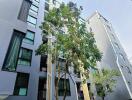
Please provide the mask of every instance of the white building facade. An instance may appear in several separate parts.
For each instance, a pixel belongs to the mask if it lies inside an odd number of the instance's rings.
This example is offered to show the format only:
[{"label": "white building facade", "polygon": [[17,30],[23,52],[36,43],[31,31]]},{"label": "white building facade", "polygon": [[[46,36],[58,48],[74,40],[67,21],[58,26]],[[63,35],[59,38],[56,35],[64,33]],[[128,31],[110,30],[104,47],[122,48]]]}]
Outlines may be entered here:
[{"label": "white building facade", "polygon": [[86,20],[88,30],[93,33],[96,41],[97,46],[103,55],[102,58],[101,62],[98,63],[97,66],[100,69],[105,68],[110,69],[114,69],[119,71],[120,72],[120,76],[121,77],[117,78],[117,83],[115,87],[114,88],[114,92],[113,92],[109,94],[105,97],[105,100],[127,100],[131,98],[132,98],[132,67],[123,48],[122,47],[119,40],[112,27],[111,23],[107,20],[100,14],[96,11],[93,15]]}]

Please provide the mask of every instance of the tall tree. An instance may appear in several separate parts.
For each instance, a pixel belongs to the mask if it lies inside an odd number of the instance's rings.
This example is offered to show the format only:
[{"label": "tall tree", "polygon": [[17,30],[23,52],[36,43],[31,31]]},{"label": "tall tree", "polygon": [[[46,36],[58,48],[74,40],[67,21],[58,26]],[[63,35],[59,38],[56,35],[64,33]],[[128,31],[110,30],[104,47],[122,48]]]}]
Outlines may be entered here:
[{"label": "tall tree", "polygon": [[101,99],[104,100],[104,99],[109,93],[113,92],[113,88],[115,87],[116,83],[116,78],[120,75],[118,71],[116,70],[103,69],[102,72],[102,74],[98,73],[94,73],[93,77],[94,75],[94,78],[93,78],[97,88],[97,95],[98,95],[103,98]]},{"label": "tall tree", "polygon": [[[56,82],[55,80],[55,88],[56,92],[55,97],[56,95],[56,100],[58,100],[58,86],[60,78],[63,77],[60,73],[62,72],[66,74],[63,75],[70,74],[68,69],[71,66],[78,70],[81,74],[83,76],[82,79],[82,83],[86,83],[86,77],[83,77],[87,75],[88,75],[88,71],[87,71],[90,66],[96,66],[96,62],[101,60],[101,54],[95,44],[95,40],[93,34],[88,32],[87,31],[85,22],[82,21],[80,17],[81,10],[78,8],[77,7],[74,3],[70,2],[69,4],[61,4],[59,8],[54,8],[51,10],[50,10],[40,28],[43,30],[42,35],[46,37],[48,37],[55,36],[56,40],[56,42],[54,43],[50,43],[48,42],[44,44],[42,43],[38,48],[36,51],[36,55],[51,54],[52,56],[52,63],[56,63],[60,57],[64,58],[65,60],[65,65],[63,68],[59,66],[56,69],[57,75],[58,77]],[[65,100],[66,96],[66,91],[64,94],[64,100]]]}]

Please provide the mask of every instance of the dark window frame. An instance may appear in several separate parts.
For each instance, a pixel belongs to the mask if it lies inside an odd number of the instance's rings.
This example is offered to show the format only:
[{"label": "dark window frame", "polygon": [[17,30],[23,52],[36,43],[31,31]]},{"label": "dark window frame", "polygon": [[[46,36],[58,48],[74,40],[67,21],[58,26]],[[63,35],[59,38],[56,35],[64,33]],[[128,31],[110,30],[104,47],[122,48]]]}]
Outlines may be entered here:
[{"label": "dark window frame", "polygon": [[[64,83],[65,79],[61,78],[59,82],[59,84],[62,84],[63,86],[62,85],[63,89],[58,88],[58,96],[63,96],[64,96],[64,91],[65,91],[64,87]],[[70,83],[69,79],[66,79],[66,96],[71,96]],[[67,86],[68,83],[68,88]],[[57,80],[57,79],[56,78],[56,80]],[[63,83],[60,83],[61,82]],[[58,86],[59,86],[59,85],[58,84]],[[62,94],[63,94],[63,95],[62,95]]]},{"label": "dark window frame", "polygon": [[49,11],[49,5],[46,1],[45,4],[45,8],[43,8],[47,11]]},{"label": "dark window frame", "polygon": [[[17,75],[14,88],[13,93],[12,97],[13,96],[27,96],[29,87],[29,84],[30,74],[28,73],[17,72]],[[18,79],[18,75],[20,75],[21,74],[26,74],[28,76],[27,87],[26,95],[23,95],[15,94],[15,88],[17,87],[15,87],[17,83]]]},{"label": "dark window frame", "polygon": [[41,69],[44,68],[46,69],[44,72],[47,72],[47,59],[47,55],[41,55],[40,60],[40,71],[44,71]]},{"label": "dark window frame", "polygon": [[119,53],[119,56],[121,59],[122,60],[125,62],[126,60],[123,54],[121,53]]},{"label": "dark window frame", "polygon": [[5,58],[4,59],[3,66],[2,64],[2,69],[0,70],[11,72],[16,72],[18,60],[21,47],[22,43],[22,41],[21,39],[19,50],[18,51],[17,62],[15,66],[15,70],[14,71],[8,70],[3,67],[5,67],[5,63],[9,54],[9,51],[11,47],[11,45],[13,42],[13,38],[15,34],[15,32],[19,32],[16,34],[21,34],[19,33],[23,34],[23,38],[22,36],[23,39],[25,35],[25,33],[19,31],[15,29],[14,28],[13,33],[11,37],[10,42],[8,46],[8,47]]},{"label": "dark window frame", "polygon": [[26,33],[27,34],[28,31],[34,34],[33,40],[29,38],[25,37],[27,36],[25,34],[25,36],[23,40],[23,42],[29,44],[31,44],[24,41],[24,40],[25,39],[29,40],[33,42],[34,43],[30,45],[34,45],[35,33],[35,32],[29,30],[28,29]]},{"label": "dark window frame", "polygon": [[40,0],[39,1],[35,0],[32,0],[33,3],[31,4],[36,4],[34,5],[38,6],[40,2]]},{"label": "dark window frame", "polygon": [[30,10],[34,12],[34,14],[35,12],[37,16],[38,15],[39,7],[33,4],[30,6],[35,6],[37,9],[37,11],[36,11],[30,7],[29,11],[30,13]]},{"label": "dark window frame", "polygon": [[[33,50],[22,47],[21,46],[20,52],[22,50],[21,49],[25,49],[31,51],[31,56],[30,60],[24,58],[18,57],[18,61],[21,60],[27,61],[31,64],[29,65],[24,65],[25,66],[31,66],[32,58]],[[23,65],[23,64],[17,64],[19,65]],[[19,52],[19,57],[20,55],[20,54]]]},{"label": "dark window frame", "polygon": [[[33,15],[27,15],[29,16],[35,19],[36,19],[36,23],[35,24],[29,21],[28,22],[28,17],[27,19],[27,23],[29,23],[33,25],[34,25],[35,29],[36,28],[37,22],[37,18],[32,16]],[[30,26],[30,25],[29,24],[29,26]],[[31,27],[32,27],[32,26],[31,25]]]},{"label": "dark window frame", "polygon": [[127,66],[126,65],[127,71],[130,75],[132,73],[129,67]]},{"label": "dark window frame", "polygon": [[[47,79],[43,77],[39,77],[38,90],[38,94],[37,98],[39,98],[36,100],[46,100],[46,94],[47,88],[46,90],[47,86]],[[42,85],[43,85],[43,86],[42,87]],[[43,93],[44,93],[44,94],[43,95]]]}]

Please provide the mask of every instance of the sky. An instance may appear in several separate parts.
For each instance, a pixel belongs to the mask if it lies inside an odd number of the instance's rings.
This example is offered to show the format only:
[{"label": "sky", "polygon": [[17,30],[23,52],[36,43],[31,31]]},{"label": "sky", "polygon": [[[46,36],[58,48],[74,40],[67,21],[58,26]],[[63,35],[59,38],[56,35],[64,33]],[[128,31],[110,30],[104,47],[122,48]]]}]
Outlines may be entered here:
[{"label": "sky", "polygon": [[[82,16],[83,18],[87,18],[95,12],[96,10],[107,19],[109,20],[113,27],[126,53],[128,57],[128,60],[130,57],[132,62],[132,0],[72,0],[70,1],[75,2],[80,6],[83,6]],[[69,2],[70,0],[62,0],[65,2]]]}]

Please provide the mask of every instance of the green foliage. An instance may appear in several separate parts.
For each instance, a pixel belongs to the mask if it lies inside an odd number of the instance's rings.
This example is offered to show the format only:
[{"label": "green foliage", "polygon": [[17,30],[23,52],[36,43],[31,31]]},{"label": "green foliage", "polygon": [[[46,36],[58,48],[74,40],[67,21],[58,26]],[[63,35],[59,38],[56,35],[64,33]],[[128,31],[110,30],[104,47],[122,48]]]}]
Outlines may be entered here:
[{"label": "green foliage", "polygon": [[98,89],[97,94],[102,97],[104,97],[109,93],[113,92],[113,89],[116,83],[116,78],[121,75],[119,73],[117,70],[113,70],[103,69],[102,71],[102,75],[99,73],[98,72],[93,74],[94,78],[94,81]]},{"label": "green foliage", "polygon": [[36,51],[36,55],[40,55],[39,54],[43,55],[47,54],[48,49],[48,45],[46,44],[41,44]]},{"label": "green foliage", "polygon": [[[81,11],[77,8],[74,10],[67,5],[65,4],[63,4],[59,7],[61,8],[54,8],[51,10],[49,12],[45,19],[45,20],[40,27],[43,31],[44,30],[42,34],[47,35],[51,34],[55,36],[57,40],[55,44],[54,42],[50,50],[47,44],[41,44],[36,51],[36,54],[39,55],[50,52],[51,54],[52,52],[53,60],[57,60],[55,58],[57,57],[58,59],[59,55],[62,55],[63,58],[65,58],[69,67],[72,63],[73,64],[75,68],[79,69],[79,64],[78,60],[79,60],[83,63],[84,67],[84,69],[88,69],[90,65],[91,66],[96,66],[96,62],[101,60],[101,56],[102,56],[100,52],[95,44],[95,40],[93,34],[88,32],[87,31],[85,22],[82,21],[81,23],[79,20]],[[64,31],[64,33],[62,33],[60,32]],[[47,32],[44,31],[47,30]],[[62,31],[60,31],[61,29]]]}]

